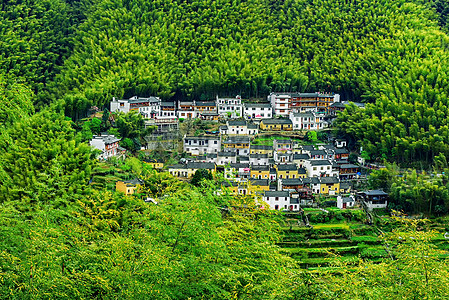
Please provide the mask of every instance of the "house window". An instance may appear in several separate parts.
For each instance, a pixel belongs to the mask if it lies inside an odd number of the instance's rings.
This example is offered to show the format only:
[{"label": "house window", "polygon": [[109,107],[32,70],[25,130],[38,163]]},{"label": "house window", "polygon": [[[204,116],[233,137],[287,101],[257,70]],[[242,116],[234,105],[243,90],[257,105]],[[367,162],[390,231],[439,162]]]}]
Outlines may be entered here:
[{"label": "house window", "polygon": [[275,201],[278,201],[280,199],[277,197],[275,197]]}]

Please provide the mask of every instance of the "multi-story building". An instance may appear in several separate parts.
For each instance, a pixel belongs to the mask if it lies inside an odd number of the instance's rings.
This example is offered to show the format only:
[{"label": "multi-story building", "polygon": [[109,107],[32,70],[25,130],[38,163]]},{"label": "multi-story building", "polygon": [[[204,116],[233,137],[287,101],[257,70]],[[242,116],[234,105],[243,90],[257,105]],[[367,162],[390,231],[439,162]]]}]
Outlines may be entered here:
[{"label": "multi-story building", "polygon": [[330,176],[332,177],[321,177],[320,180],[320,194],[329,195],[335,195],[339,194],[340,190],[340,181],[338,177]]},{"label": "multi-story building", "polygon": [[250,138],[246,136],[230,136],[222,143],[224,148],[224,151],[228,151],[235,152],[238,156],[243,155],[245,156],[250,154]]},{"label": "multi-story building", "polygon": [[334,94],[315,92],[317,93],[271,93],[268,97],[268,99],[271,104],[273,111],[274,115],[284,116],[288,116],[292,112],[296,113],[309,111],[324,112],[328,112],[329,106],[335,102],[339,102],[340,98],[338,94]]},{"label": "multi-story building", "polygon": [[208,102],[200,101],[196,101],[195,104],[195,110],[198,114],[207,113],[217,113],[217,106],[215,102],[216,101],[206,101]]},{"label": "multi-story building", "polygon": [[217,103],[218,113],[221,116],[231,118],[239,118],[243,116],[243,105],[241,101],[241,97],[240,96],[236,96],[236,98],[218,98],[218,94],[217,96],[216,103]]},{"label": "multi-story building", "polygon": [[192,155],[199,155],[209,153],[218,153],[221,148],[221,141],[219,137],[215,136],[198,136],[200,137],[192,136],[184,136],[184,152],[188,153]]},{"label": "multi-story building", "polygon": [[290,140],[282,140],[274,139],[273,142],[273,149],[278,152],[284,152],[291,151],[293,147],[292,141]]},{"label": "multi-story building", "polygon": [[267,203],[271,209],[276,210],[287,210],[290,204],[290,193],[287,191],[265,191],[263,198],[263,201]]},{"label": "multi-story building", "polygon": [[269,164],[269,159],[268,154],[250,154],[249,157],[250,163],[253,165],[264,165],[268,166]]},{"label": "multi-story building", "polygon": [[304,162],[304,167],[307,171],[308,177],[325,177],[332,176],[333,174],[332,163],[328,160],[309,160]]},{"label": "multi-story building", "polygon": [[324,119],[324,115],[322,114],[318,114],[314,112],[302,113],[295,113],[291,112],[290,115],[290,120],[292,121],[294,130],[317,130],[326,128],[328,124]]},{"label": "multi-story building", "polygon": [[272,93],[268,96],[268,100],[270,103],[272,108],[273,114],[274,115],[288,117],[290,113],[291,109],[292,101],[291,93]]},{"label": "multi-story building", "polygon": [[161,110],[158,116],[156,116],[156,119],[177,119],[175,107],[177,107],[176,106],[174,102],[161,102]]},{"label": "multi-story building", "polygon": [[265,119],[269,119],[273,117],[272,108],[270,104],[271,103],[245,103],[243,109],[244,116],[245,116],[250,119],[258,120]]},{"label": "multi-story building", "polygon": [[270,167],[267,165],[252,165],[250,169],[250,177],[256,179],[269,179],[270,171]]},{"label": "multi-story building", "polygon": [[217,165],[223,166],[227,165],[231,163],[236,163],[237,161],[237,155],[235,152],[231,152],[227,151],[229,152],[218,152],[217,156]]},{"label": "multi-story building", "polygon": [[120,153],[118,151],[120,139],[116,138],[114,135],[103,135],[101,136],[93,136],[92,140],[90,141],[90,145],[97,149],[101,151],[101,153],[98,158],[101,159],[107,159]]},{"label": "multi-story building", "polygon": [[280,164],[278,165],[277,166],[277,178],[280,179],[291,179],[298,178],[298,169],[296,165],[297,164]]},{"label": "multi-story building", "polygon": [[122,112],[127,113],[132,110],[135,110],[142,114],[143,118],[154,118],[160,114],[161,108],[161,99],[157,97],[141,98],[134,96],[129,99],[125,99],[121,100],[117,99],[114,96],[110,106],[110,111],[113,112],[119,111]]},{"label": "multi-story building", "polygon": [[250,147],[250,154],[267,154],[270,158],[273,154],[273,148],[272,146],[260,145],[256,145],[252,144]]},{"label": "multi-story building", "polygon": [[195,110],[195,101],[188,101],[190,102],[184,101],[179,101],[178,103],[177,110],[177,114],[178,118],[188,119],[192,119],[197,118],[197,113]]}]

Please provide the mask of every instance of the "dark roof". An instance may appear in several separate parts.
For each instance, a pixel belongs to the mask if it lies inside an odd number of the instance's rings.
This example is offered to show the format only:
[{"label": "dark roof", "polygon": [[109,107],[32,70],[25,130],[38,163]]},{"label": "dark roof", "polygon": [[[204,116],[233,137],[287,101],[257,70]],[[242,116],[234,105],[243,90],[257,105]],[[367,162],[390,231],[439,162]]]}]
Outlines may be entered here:
[{"label": "dark roof", "polygon": [[228,130],[228,126],[224,125],[223,125],[219,127],[219,130]]},{"label": "dark roof", "polygon": [[252,165],[251,168],[251,170],[256,171],[269,171],[270,169],[268,165]]},{"label": "dark roof", "polygon": [[344,148],[343,148],[337,148],[333,151],[335,151],[335,154],[345,154],[350,152],[346,149]]},{"label": "dark roof", "polygon": [[208,102],[198,101],[196,102],[196,106],[216,106],[216,103],[212,101]]},{"label": "dark roof", "polygon": [[251,185],[256,186],[269,186],[269,180],[267,179],[255,179],[251,178],[250,181]]},{"label": "dark roof", "polygon": [[264,158],[268,159],[268,154],[251,154],[249,155],[250,159],[253,158]]},{"label": "dark roof", "polygon": [[167,168],[171,169],[186,169],[186,165],[182,164],[174,164],[176,165],[172,165]]},{"label": "dark roof", "polygon": [[290,186],[294,185],[294,186],[298,185],[302,185],[303,183],[303,182],[300,178],[296,178],[294,179],[281,179],[282,181],[282,185],[285,186]]},{"label": "dark roof", "polygon": [[247,127],[249,129],[258,129],[259,128],[258,125],[254,124],[248,124]]},{"label": "dark roof", "polygon": [[143,180],[136,178],[135,179],[123,181],[126,185],[134,185],[143,184],[144,182]]},{"label": "dark roof", "polygon": [[244,103],[244,106],[247,107],[267,108],[271,108],[271,105],[268,103]]},{"label": "dark roof", "polygon": [[382,190],[370,190],[366,191],[360,192],[368,196],[375,196],[388,195],[387,193]]},{"label": "dark roof", "polygon": [[228,121],[228,126],[245,126],[248,124],[244,121],[242,120],[235,120],[233,121]]},{"label": "dark roof", "polygon": [[323,150],[312,150],[311,152],[310,150],[310,155],[321,155],[325,156],[328,154]]},{"label": "dark roof", "polygon": [[161,102],[161,106],[174,107],[175,105],[175,103],[173,102]]},{"label": "dark roof", "polygon": [[307,174],[307,172],[305,168],[298,168],[298,174]]},{"label": "dark roof", "polygon": [[310,162],[311,166],[316,166],[331,165],[330,161],[328,160],[311,160]]},{"label": "dark roof", "polygon": [[270,168],[270,174],[276,174],[276,169],[274,168]]},{"label": "dark roof", "polygon": [[215,163],[205,162],[188,162],[187,164],[187,168],[190,169],[215,169]]},{"label": "dark roof", "polygon": [[334,102],[334,103],[330,105],[330,107],[334,107],[345,108],[345,104],[344,104],[340,102]]},{"label": "dark roof", "polygon": [[291,140],[283,139],[278,139],[280,140],[275,139],[274,141],[278,144],[291,144],[292,142]]},{"label": "dark roof", "polygon": [[277,169],[279,170],[277,171],[287,171],[296,170],[298,169],[296,164],[280,164]]},{"label": "dark roof", "polygon": [[352,197],[343,197],[342,200],[343,203],[355,202],[355,199]]},{"label": "dark roof", "polygon": [[112,135],[107,135],[105,136],[93,136],[93,139],[101,140],[106,144],[110,144],[121,141],[119,139]]},{"label": "dark roof", "polygon": [[249,162],[249,156],[239,156],[239,158],[240,162],[247,161]]},{"label": "dark roof", "polygon": [[310,183],[315,184],[319,184],[320,182],[319,178],[317,177],[309,177],[307,178],[303,178],[302,180],[304,184],[308,184]]},{"label": "dark roof", "polygon": [[310,158],[309,154],[293,154],[293,160],[305,160],[310,159]]},{"label": "dark roof", "polygon": [[251,148],[257,150],[273,150],[273,147],[272,146],[262,145],[255,145],[251,144]]},{"label": "dark roof", "polygon": [[235,157],[237,156],[236,152],[232,152],[228,151],[229,152],[218,152],[218,156],[221,157]]},{"label": "dark roof", "polygon": [[343,164],[339,167],[342,168],[359,168],[359,166],[352,164]]},{"label": "dark roof", "polygon": [[288,197],[290,196],[288,191],[265,191],[265,192],[264,196],[267,197]]},{"label": "dark roof", "polygon": [[295,198],[291,197],[290,200],[290,204],[299,204],[299,198]]},{"label": "dark roof", "polygon": [[210,136],[185,136],[184,139],[199,140],[218,140],[221,138],[217,136],[212,136],[212,135]]},{"label": "dark roof", "polygon": [[315,150],[314,146],[312,145],[305,145],[301,146],[301,149],[307,151],[311,151]]},{"label": "dark roof", "polygon": [[217,158],[217,154],[215,153],[207,153],[206,156],[208,158]]},{"label": "dark roof", "polygon": [[263,119],[261,122],[268,125],[269,124],[275,125],[278,124],[292,124],[292,120],[283,118],[285,119],[279,118],[281,119]]},{"label": "dark roof", "polygon": [[230,163],[230,167],[233,168],[237,169],[242,168],[250,168],[250,167],[249,163]]},{"label": "dark roof", "polygon": [[339,182],[339,178],[337,177],[333,177],[333,176],[331,177],[321,177],[320,179],[320,183],[325,184],[332,184],[337,183]]},{"label": "dark roof", "polygon": [[250,143],[250,138],[246,136],[230,136],[232,137],[228,137],[228,139],[222,143],[229,143],[227,144],[238,143]]}]

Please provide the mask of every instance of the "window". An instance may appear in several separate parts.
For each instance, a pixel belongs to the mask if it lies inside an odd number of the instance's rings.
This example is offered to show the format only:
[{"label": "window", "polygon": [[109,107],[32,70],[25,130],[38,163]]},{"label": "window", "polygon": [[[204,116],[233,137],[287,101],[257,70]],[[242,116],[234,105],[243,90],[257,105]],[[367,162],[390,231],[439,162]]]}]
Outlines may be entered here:
[{"label": "window", "polygon": [[325,190],[325,188],[322,188],[323,193]]},{"label": "window", "polygon": [[275,197],[275,201],[278,201],[280,199],[277,197]]},{"label": "window", "polygon": [[313,170],[316,171],[317,169],[317,167],[313,167]]},{"label": "window", "polygon": [[219,142],[215,141],[214,140],[214,144],[217,144]]}]

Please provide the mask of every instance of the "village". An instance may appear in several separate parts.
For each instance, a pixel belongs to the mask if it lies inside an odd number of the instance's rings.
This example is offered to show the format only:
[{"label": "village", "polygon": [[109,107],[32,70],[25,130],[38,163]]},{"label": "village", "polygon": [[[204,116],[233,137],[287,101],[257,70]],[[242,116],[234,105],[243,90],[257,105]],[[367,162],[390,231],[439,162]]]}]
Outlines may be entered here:
[{"label": "village", "polygon": [[[346,140],[334,138],[330,135],[326,142],[317,140],[304,144],[304,137],[310,132],[323,132],[330,128],[337,112],[344,110],[348,102],[341,102],[339,94],[316,92],[314,93],[271,93],[264,102],[243,102],[240,96],[233,98],[222,98],[216,97],[215,101],[165,102],[157,97],[142,98],[136,97],[121,100],[113,99],[110,105],[110,111],[127,113],[134,110],[140,113],[145,121],[145,126],[153,126],[154,130],[142,150],[154,149],[152,141],[167,141],[176,147],[182,147],[183,157],[174,164],[166,164],[163,160],[149,159],[144,160],[154,168],[168,173],[182,180],[189,180],[198,172],[205,170],[216,178],[221,178],[221,191],[226,190],[236,194],[257,196],[273,210],[299,211],[304,207],[317,207],[316,199],[335,199],[337,207],[341,209],[350,208],[360,203],[368,212],[374,209],[387,207],[388,194],[381,190],[355,190],[354,185],[366,179],[365,160],[359,153],[352,153],[351,160]],[[125,149],[119,146],[120,139],[112,135],[99,135],[92,138],[91,145],[101,151],[99,158],[104,160],[124,153]],[[191,120],[201,120],[216,124],[215,129],[196,134],[188,131],[181,136],[180,126]],[[139,179],[116,182],[116,189],[127,194],[134,194],[142,183]],[[354,104],[363,108],[363,103]]]}]

